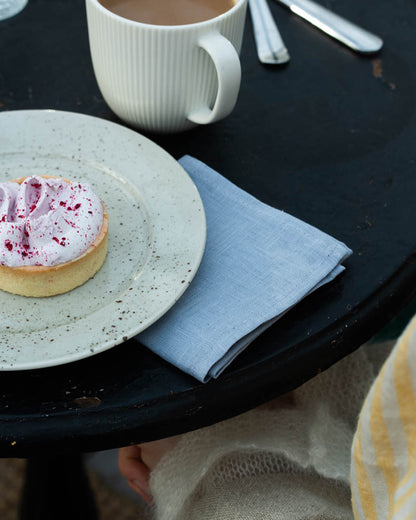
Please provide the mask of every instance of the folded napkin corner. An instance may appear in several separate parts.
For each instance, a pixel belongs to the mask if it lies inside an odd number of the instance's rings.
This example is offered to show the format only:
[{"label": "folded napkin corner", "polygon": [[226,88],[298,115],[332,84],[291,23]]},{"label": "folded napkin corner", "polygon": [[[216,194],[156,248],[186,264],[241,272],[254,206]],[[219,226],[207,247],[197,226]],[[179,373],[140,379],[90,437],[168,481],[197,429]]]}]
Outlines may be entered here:
[{"label": "folded napkin corner", "polygon": [[137,336],[136,339],[166,360],[202,382],[218,377],[223,371],[257,336],[305,297],[340,274],[344,268],[341,264],[352,252],[346,245],[325,233],[285,212],[264,204],[232,183],[205,164],[190,156],[184,156],[180,162],[197,187],[205,208],[207,224],[207,242],[201,265],[191,285],[176,304],[157,322]]}]

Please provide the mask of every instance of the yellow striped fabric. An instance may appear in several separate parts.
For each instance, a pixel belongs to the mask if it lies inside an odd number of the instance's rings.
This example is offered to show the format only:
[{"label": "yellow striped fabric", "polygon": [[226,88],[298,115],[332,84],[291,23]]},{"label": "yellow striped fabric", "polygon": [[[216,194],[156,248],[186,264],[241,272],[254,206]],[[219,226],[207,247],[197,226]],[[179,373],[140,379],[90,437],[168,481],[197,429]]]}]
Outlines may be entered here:
[{"label": "yellow striped fabric", "polygon": [[356,520],[416,520],[416,317],[414,317],[396,344],[372,386],[363,406],[352,445],[351,476],[352,506]]}]

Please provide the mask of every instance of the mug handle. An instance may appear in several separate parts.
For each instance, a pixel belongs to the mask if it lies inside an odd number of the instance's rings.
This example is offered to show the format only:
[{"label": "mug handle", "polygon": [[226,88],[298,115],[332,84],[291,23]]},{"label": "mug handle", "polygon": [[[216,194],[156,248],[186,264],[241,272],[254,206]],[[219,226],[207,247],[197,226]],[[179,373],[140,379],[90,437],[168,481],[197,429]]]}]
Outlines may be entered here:
[{"label": "mug handle", "polygon": [[211,33],[201,37],[197,44],[206,51],[211,58],[216,69],[218,81],[218,87],[216,100],[212,109],[207,106],[196,109],[192,113],[188,115],[188,119],[192,122],[199,124],[208,124],[222,119],[228,115],[233,109],[236,103],[239,91],[241,79],[241,66],[238,54],[232,43],[220,33]]}]

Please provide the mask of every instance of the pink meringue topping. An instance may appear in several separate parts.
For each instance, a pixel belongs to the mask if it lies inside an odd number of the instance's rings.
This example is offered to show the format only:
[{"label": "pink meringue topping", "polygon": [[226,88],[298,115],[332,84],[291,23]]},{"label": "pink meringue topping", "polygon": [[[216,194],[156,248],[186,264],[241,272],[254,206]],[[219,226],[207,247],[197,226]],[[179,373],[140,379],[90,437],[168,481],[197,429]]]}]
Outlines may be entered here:
[{"label": "pink meringue topping", "polygon": [[21,185],[15,182],[0,183],[0,264],[12,267],[28,265],[38,265],[51,266],[73,260],[85,252],[99,234],[103,220],[103,209],[100,199],[94,193],[89,184],[76,182],[66,183],[63,179],[45,178],[38,176],[32,176],[25,179]]}]

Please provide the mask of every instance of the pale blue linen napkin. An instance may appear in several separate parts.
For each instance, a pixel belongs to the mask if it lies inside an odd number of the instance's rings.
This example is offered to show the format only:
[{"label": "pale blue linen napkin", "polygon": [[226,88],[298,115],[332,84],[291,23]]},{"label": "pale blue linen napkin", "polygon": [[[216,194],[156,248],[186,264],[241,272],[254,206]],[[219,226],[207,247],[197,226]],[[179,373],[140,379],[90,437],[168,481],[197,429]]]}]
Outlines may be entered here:
[{"label": "pale blue linen napkin", "polygon": [[293,216],[264,204],[239,188],[203,163],[188,155],[179,161],[195,183],[204,204],[207,222],[207,242],[201,265],[191,285],[177,303],[158,321],[135,338],[161,357],[202,382],[218,376],[251,341],[304,297],[322,285],[334,279],[344,268],[341,264],[352,252],[345,244]]}]

